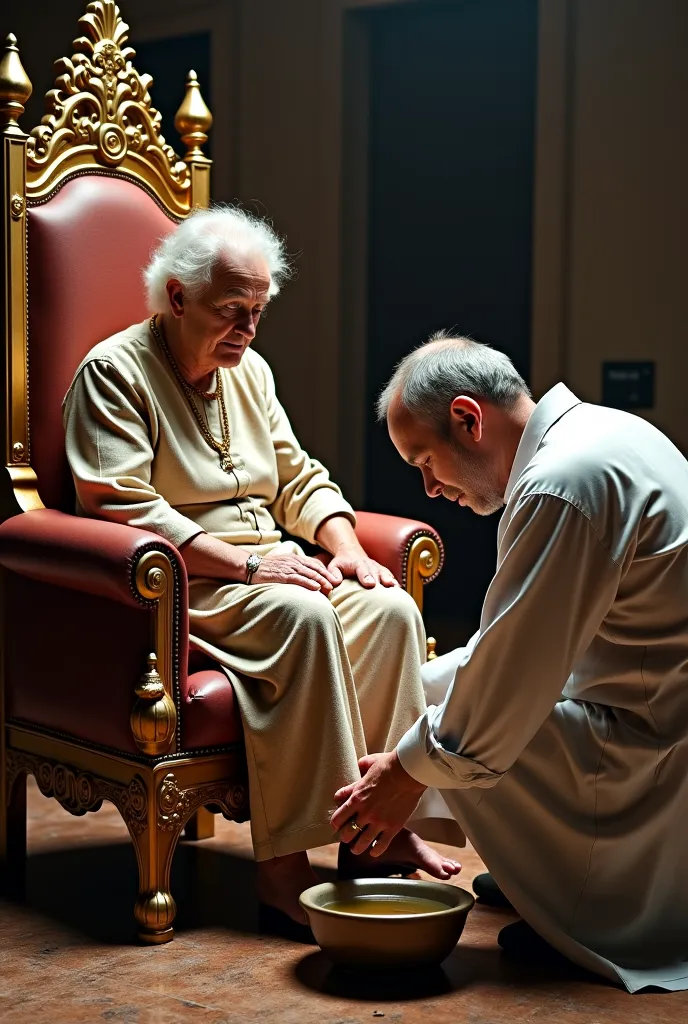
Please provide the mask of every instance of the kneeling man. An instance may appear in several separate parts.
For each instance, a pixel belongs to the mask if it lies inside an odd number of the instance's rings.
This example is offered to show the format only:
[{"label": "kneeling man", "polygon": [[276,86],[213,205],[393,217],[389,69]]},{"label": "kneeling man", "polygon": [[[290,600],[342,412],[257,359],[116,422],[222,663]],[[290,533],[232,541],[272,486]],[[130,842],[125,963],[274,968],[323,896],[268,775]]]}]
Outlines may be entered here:
[{"label": "kneeling man", "polygon": [[688,855],[688,461],[658,429],[631,414],[585,404],[560,383],[535,405],[525,384],[506,356],[468,339],[438,336],[402,361],[379,400],[379,412],[401,457],[420,469],[428,495],[446,497],[484,516],[505,506],[498,533],[497,570],[485,598],[479,631],[466,646],[424,667],[429,708],[391,752],[362,759],[362,780],[339,791],[333,823],[360,853],[376,841],[373,854],[380,854],[413,811],[425,787],[437,787],[502,891],[524,920],[503,930],[500,943],[546,949],[546,943],[574,961],[635,991],[649,985],[667,989],[688,989],[688,891],[684,875]]}]

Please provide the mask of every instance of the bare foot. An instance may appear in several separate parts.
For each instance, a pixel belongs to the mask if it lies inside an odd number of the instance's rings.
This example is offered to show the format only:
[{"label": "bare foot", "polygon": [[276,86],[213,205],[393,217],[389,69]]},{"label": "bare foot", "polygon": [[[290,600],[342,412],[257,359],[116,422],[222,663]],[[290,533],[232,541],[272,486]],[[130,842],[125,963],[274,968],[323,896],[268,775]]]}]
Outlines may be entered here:
[{"label": "bare foot", "polygon": [[319,879],[311,867],[306,852],[301,852],[257,863],[257,888],[259,900],[282,911],[299,924],[307,924],[308,920],[298,901],[300,894],[306,889],[319,883]]},{"label": "bare foot", "polygon": [[360,864],[361,874],[364,875],[366,865],[403,864],[410,864],[438,879],[445,880],[459,873],[461,869],[461,864],[442,855],[425,843],[414,833],[404,827],[392,841],[385,853],[376,858],[368,851],[359,855],[351,854]]}]

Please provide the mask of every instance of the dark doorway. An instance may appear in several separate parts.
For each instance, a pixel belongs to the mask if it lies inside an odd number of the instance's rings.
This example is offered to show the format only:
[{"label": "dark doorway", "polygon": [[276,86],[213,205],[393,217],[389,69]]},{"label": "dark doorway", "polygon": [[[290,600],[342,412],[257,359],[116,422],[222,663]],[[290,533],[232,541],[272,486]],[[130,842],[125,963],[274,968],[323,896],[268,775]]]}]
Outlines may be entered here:
[{"label": "dark doorway", "polygon": [[404,464],[391,445],[385,429],[374,422],[373,402],[397,361],[432,332],[444,327],[492,344],[507,353],[527,378],[529,366],[533,178],[537,43],[537,0],[455,0],[396,6],[368,14],[370,34],[369,293],[367,373],[366,508],[416,517],[436,525],[446,542],[447,561],[444,573],[426,592],[426,621],[443,651],[461,641],[477,626],[483,597],[494,569],[497,515],[483,520],[466,509],[424,496],[419,472]]}]

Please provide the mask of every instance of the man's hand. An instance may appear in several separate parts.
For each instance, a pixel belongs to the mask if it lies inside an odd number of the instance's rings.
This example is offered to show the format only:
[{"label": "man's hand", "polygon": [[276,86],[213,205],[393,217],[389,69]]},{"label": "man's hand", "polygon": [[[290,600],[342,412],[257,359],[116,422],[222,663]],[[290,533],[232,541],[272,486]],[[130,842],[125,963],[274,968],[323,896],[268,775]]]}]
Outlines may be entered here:
[{"label": "man's hand", "polygon": [[297,554],[276,554],[264,556],[252,579],[252,585],[272,583],[294,584],[315,592],[320,591],[327,596],[341,581],[341,574],[334,572],[317,559]]},{"label": "man's hand", "polygon": [[372,588],[379,583],[386,587],[398,587],[399,583],[390,570],[368,557],[360,546],[339,548],[327,567],[333,572],[338,571],[342,578],[349,578],[356,579],[366,588]]},{"label": "man's hand", "polygon": [[[426,787],[415,780],[403,769],[395,750],[389,753],[368,755],[359,761],[359,767],[363,775],[361,780],[338,791],[335,796],[338,807],[331,819],[333,830],[342,832],[342,841],[349,843],[352,851],[358,855],[369,848],[372,856],[380,856],[386,851],[391,841],[404,826],[413,812]],[[357,825],[358,829],[352,828],[352,821]]]}]

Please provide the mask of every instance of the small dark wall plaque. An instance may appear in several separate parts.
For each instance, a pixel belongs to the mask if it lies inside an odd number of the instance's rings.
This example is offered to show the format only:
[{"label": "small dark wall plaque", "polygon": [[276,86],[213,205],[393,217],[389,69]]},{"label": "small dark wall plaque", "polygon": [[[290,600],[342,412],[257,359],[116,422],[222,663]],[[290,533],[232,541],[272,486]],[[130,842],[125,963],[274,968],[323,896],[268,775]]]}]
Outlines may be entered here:
[{"label": "small dark wall plaque", "polygon": [[654,408],[654,389],[655,363],[651,361],[645,362],[604,362],[602,368],[602,404],[612,408],[628,410]]}]

